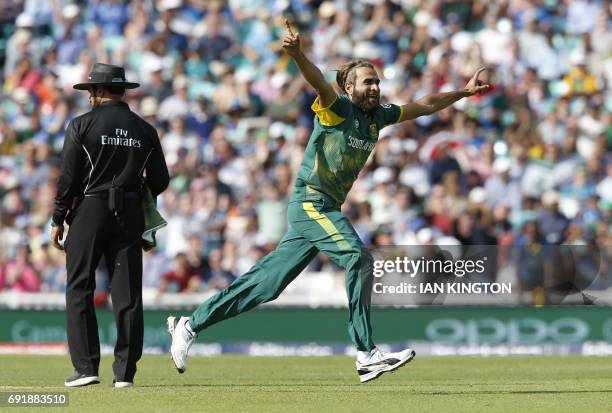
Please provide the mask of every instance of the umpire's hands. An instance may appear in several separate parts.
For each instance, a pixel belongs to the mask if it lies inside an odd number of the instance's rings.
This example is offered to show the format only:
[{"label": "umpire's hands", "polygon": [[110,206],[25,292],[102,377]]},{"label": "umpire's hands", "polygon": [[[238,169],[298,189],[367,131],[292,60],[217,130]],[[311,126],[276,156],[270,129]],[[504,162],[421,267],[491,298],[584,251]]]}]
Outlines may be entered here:
[{"label": "umpire's hands", "polygon": [[53,246],[58,249],[63,251],[64,247],[59,243],[63,238],[64,228],[63,224],[59,226],[53,225],[52,224],[51,231],[51,241]]}]

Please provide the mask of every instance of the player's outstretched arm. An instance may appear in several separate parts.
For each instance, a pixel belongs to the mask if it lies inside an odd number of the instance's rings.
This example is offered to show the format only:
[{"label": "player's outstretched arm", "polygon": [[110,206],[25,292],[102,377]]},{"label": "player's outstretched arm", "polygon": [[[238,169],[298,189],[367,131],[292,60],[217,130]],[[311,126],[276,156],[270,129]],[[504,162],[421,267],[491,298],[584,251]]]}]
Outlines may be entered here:
[{"label": "player's outstretched arm", "polygon": [[327,107],[333,103],[337,96],[336,92],[333,88],[325,79],[322,73],[304,54],[301,50],[301,43],[299,34],[295,34],[292,30],[287,20],[285,20],[287,30],[287,34],[283,40],[283,50],[294,59],[306,81],[317,91],[321,107]]},{"label": "player's outstretched arm", "polygon": [[428,95],[415,102],[412,102],[402,106],[402,114],[398,122],[414,119],[420,116],[432,114],[449,106],[460,99],[488,90],[491,86],[487,84],[483,84],[479,77],[486,68],[480,68],[469,81],[465,86],[464,90]]}]

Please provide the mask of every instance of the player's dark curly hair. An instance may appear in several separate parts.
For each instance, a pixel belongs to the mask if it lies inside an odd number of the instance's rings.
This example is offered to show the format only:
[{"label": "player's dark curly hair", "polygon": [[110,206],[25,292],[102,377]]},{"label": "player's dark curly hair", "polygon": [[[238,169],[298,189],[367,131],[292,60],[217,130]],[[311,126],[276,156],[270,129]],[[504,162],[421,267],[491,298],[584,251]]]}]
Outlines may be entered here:
[{"label": "player's dark curly hair", "polygon": [[361,59],[357,59],[349,62],[345,64],[337,70],[336,81],[339,87],[343,93],[347,93],[345,88],[347,84],[354,84],[356,77],[356,69],[360,67],[367,67],[373,69],[375,68],[372,63],[366,60]]}]

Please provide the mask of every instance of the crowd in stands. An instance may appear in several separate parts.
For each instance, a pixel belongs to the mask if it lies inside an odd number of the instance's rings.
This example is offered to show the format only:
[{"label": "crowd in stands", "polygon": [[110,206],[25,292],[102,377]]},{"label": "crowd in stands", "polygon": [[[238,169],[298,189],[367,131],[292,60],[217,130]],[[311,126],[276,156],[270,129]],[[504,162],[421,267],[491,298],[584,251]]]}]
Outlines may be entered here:
[{"label": "crowd in stands", "polygon": [[[310,107],[316,96],[280,46],[287,18],[300,34],[305,51],[333,83],[335,68],[356,57],[373,61],[381,78],[381,102],[403,104],[433,93],[460,89],[479,67],[487,67],[486,80],[494,86],[490,92],[463,100],[438,113],[383,129],[374,153],[342,207],[368,247],[398,244],[493,244],[512,248],[499,265],[515,265],[517,281],[527,290],[544,285],[544,246],[561,244],[594,248],[601,253],[600,275],[608,277],[612,219],[612,39],[610,2],[594,0],[353,0],[92,0],[9,0],[0,4],[0,291],[65,291],[65,254],[50,247],[49,234],[65,129],[72,118],[89,110],[88,94],[71,89],[73,84],[84,80],[95,61],[125,66],[128,78],[143,85],[125,95],[129,106],[157,128],[171,175],[170,188],[158,198],[158,208],[169,224],[157,234],[158,248],[144,255],[144,286],[163,292],[199,292],[223,288],[276,246],[286,229],[286,205],[315,117]],[[322,255],[307,270],[339,270]],[[98,271],[98,289],[106,289],[104,261]],[[606,278],[597,285],[612,285]]]}]

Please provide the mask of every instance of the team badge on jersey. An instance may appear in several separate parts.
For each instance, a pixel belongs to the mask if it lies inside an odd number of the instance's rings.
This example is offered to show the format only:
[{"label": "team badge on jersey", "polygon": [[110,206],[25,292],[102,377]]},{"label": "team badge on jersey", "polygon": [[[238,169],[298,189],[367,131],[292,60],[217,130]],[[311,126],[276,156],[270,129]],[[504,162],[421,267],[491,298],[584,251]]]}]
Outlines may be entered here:
[{"label": "team badge on jersey", "polygon": [[386,109],[388,109],[392,107],[392,105],[390,104],[382,104],[381,106]]},{"label": "team badge on jersey", "polygon": [[376,124],[372,123],[371,125],[370,123],[370,132],[372,137],[377,137],[378,135],[378,130]]}]

